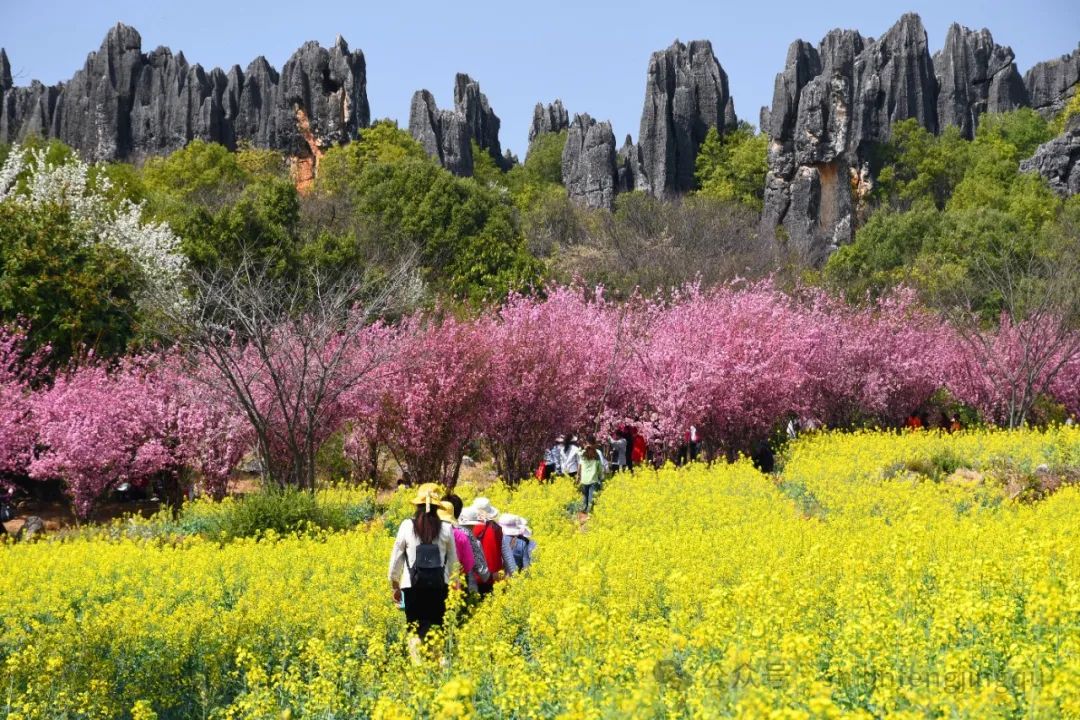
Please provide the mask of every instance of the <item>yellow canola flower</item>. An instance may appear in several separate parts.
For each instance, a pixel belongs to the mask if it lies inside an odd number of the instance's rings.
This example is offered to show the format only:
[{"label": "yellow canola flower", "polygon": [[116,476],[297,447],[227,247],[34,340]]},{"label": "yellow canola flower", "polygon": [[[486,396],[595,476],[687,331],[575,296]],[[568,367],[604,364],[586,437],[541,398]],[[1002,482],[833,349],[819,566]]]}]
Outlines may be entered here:
[{"label": "yellow canola flower", "polygon": [[[1080,488],[1066,487],[1033,504],[1013,500],[1000,473],[1080,466],[1080,428],[942,433],[821,433],[787,447],[779,476],[762,476],[746,462],[622,473],[605,482],[596,510],[585,524],[578,521],[573,482],[484,488],[495,507],[528,517],[539,545],[536,564],[479,605],[454,594],[448,624],[429,638],[418,665],[410,660],[404,616],[390,599],[385,567],[397,525],[410,511],[408,491],[395,492],[379,518],[350,532],[276,535],[224,543],[194,538],[165,543],[104,534],[0,547],[0,577],[19,578],[0,593],[0,713],[10,718],[386,718],[877,718],[1080,717]],[[371,492],[339,487],[323,491],[336,502],[356,503]],[[481,491],[462,485],[458,490],[467,503]],[[199,504],[207,518],[228,505]]]}]

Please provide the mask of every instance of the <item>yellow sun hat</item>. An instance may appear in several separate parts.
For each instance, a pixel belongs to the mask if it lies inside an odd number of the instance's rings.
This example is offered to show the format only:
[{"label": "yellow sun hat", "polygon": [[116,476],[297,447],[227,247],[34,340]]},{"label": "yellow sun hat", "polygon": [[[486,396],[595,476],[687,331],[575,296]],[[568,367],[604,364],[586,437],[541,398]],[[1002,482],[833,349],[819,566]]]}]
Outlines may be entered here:
[{"label": "yellow sun hat", "polygon": [[430,511],[432,505],[445,506],[454,507],[447,503],[443,503],[443,488],[434,483],[425,483],[416,489],[416,496],[413,500],[413,505],[424,505],[424,510]]}]

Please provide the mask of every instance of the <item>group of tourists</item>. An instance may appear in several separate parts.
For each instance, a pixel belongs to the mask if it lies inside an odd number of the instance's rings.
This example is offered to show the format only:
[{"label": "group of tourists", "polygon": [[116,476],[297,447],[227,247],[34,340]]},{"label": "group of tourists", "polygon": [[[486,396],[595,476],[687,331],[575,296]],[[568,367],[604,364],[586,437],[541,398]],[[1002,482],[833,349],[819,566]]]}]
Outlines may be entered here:
[{"label": "group of tourists", "polygon": [[524,517],[498,511],[486,497],[478,497],[467,507],[456,494],[444,494],[442,488],[434,483],[426,483],[418,487],[412,502],[416,512],[400,524],[390,557],[389,575],[394,601],[404,610],[407,621],[416,627],[416,637],[410,641],[412,652],[432,627],[441,625],[446,611],[446,604],[451,586],[459,587],[478,600],[493,592],[496,583],[525,571],[530,567],[537,553],[537,543]]},{"label": "group of tourists", "polygon": [[[578,437],[572,434],[558,435],[554,443],[546,452],[535,474],[539,480],[548,480],[557,476],[569,477],[579,484],[582,494],[583,512],[590,513],[596,492],[604,478],[609,474],[625,470],[633,472],[635,468],[647,464],[659,467],[664,458],[662,454],[650,454],[650,446],[644,434],[635,425],[621,425],[611,434],[602,446],[595,437],[588,437],[583,445],[579,445]],[[674,460],[680,465],[698,460],[702,440],[697,428],[691,424],[685,433],[683,441],[674,451]]]},{"label": "group of tourists", "polygon": [[622,441],[621,450],[615,450],[609,447],[609,456],[614,461],[610,464],[594,438],[589,438],[583,446],[579,446],[577,436],[561,435],[555,438],[555,443],[545,454],[544,459],[537,471],[537,477],[544,480],[557,476],[570,477],[578,483],[583,495],[583,512],[590,513],[596,491],[607,473],[627,467],[627,453],[625,440]]},{"label": "group of tourists", "polygon": [[950,432],[959,432],[964,428],[957,414],[949,414],[942,412],[932,419],[929,412],[922,410],[913,410],[904,421],[904,429],[911,431],[936,428],[946,430]]}]

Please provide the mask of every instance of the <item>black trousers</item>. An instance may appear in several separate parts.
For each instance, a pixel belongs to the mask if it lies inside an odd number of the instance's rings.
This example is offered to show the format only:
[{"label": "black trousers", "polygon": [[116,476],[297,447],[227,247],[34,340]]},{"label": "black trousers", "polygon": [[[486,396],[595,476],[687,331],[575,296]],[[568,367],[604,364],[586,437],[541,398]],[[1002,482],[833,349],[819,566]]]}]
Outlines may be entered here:
[{"label": "black trousers", "polygon": [[417,635],[423,640],[431,626],[441,626],[446,610],[446,602],[448,595],[448,585],[443,585],[433,589],[425,589],[407,588],[403,589],[406,619],[411,624],[417,624]]}]

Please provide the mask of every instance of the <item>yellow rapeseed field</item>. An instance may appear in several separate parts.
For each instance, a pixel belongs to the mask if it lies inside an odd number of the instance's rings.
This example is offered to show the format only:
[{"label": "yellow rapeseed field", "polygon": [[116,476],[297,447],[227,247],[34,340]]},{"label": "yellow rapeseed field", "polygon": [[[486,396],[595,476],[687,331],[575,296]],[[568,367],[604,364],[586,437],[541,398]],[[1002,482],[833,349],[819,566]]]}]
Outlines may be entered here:
[{"label": "yellow rapeseed field", "polygon": [[417,665],[409,660],[403,616],[391,601],[385,574],[393,527],[409,510],[401,492],[382,516],[359,530],[218,543],[196,538],[109,539],[104,536],[0,547],[0,716],[11,718],[341,718],[484,717],[491,718],[756,717],[1039,718],[1080,717],[1080,489],[1067,486],[1037,501],[1023,484],[1043,464],[1051,469],[1080,466],[1080,429],[1062,428],[1043,432],[826,433],[789,447],[779,476],[763,476],[745,462],[619,475],[606,483],[592,517],[583,524],[575,513],[576,489],[568,482],[485,490],[496,506],[528,517],[540,544],[537,564],[476,609],[455,601],[451,620]]}]

